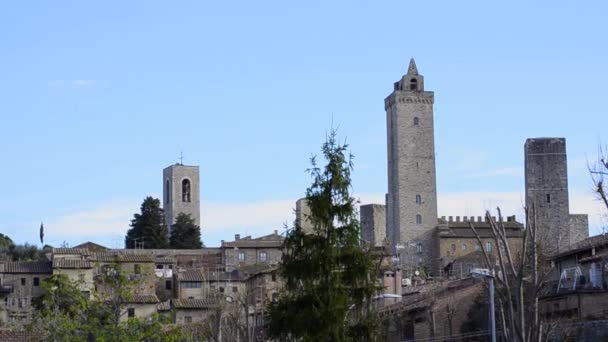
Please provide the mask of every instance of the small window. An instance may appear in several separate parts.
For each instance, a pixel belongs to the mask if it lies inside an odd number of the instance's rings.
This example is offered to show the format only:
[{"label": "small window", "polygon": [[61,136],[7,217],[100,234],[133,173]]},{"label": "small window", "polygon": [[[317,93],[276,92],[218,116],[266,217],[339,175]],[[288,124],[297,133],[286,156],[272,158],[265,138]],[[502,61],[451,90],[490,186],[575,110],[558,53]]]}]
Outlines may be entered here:
[{"label": "small window", "polygon": [[486,242],[486,251],[488,252],[492,252],[492,243],[490,242]]},{"label": "small window", "polygon": [[141,274],[141,266],[138,264],[134,264],[134,273],[137,274]]},{"label": "small window", "polygon": [[416,217],[416,224],[420,225],[421,223],[422,225],[422,216],[419,214],[417,214]]},{"label": "small window", "polygon": [[473,264],[467,264],[468,273],[471,273],[474,267],[473,268]]},{"label": "small window", "polygon": [[182,202],[191,202],[191,183],[189,179],[184,179],[182,182]]},{"label": "small window", "polygon": [[551,198],[550,194],[547,194],[546,197],[546,201],[547,203],[551,203]]},{"label": "small window", "polygon": [[162,264],[158,264],[157,266],[156,264],[156,269],[161,270],[163,269],[163,265]]},{"label": "small window", "polygon": [[220,287],[219,290],[220,293],[224,293],[224,287]]},{"label": "small window", "polygon": [[462,244],[461,249],[462,247],[462,251],[467,251],[467,245],[466,244]]},{"label": "small window", "polygon": [[192,317],[190,316],[185,316],[184,318],[184,322],[187,323],[192,323]]},{"label": "small window", "polygon": [[417,126],[419,125],[419,119],[418,117],[414,117],[413,122],[414,125]]},{"label": "small window", "polygon": [[171,290],[172,288],[172,281],[170,280],[166,280],[165,283],[165,289],[167,290]]},{"label": "small window", "polygon": [[239,252],[238,254],[238,258],[239,262],[244,262],[245,260],[245,252]]},{"label": "small window", "polygon": [[475,248],[474,246],[475,251],[480,251],[481,249],[480,245],[479,244],[475,244]]},{"label": "small window", "polygon": [[456,250],[456,244],[451,244],[451,249],[454,253]]},{"label": "small window", "polygon": [[276,303],[276,301],[277,303],[279,298],[279,294],[278,292],[274,292],[272,295],[272,301]]},{"label": "small window", "polygon": [[135,317],[135,308],[128,308],[128,318],[132,318]]},{"label": "small window", "polygon": [[169,265],[168,268],[172,270],[173,269],[173,265]]},{"label": "small window", "polygon": [[422,203],[421,196],[422,195],[417,194],[415,198],[416,202],[416,204],[420,205]]},{"label": "small window", "polygon": [[169,203],[170,201],[170,182],[167,178],[165,186],[165,203]]},{"label": "small window", "polygon": [[277,279],[276,272],[272,272],[271,278],[274,283]]},{"label": "small window", "polygon": [[238,287],[234,286],[233,288],[232,286],[232,291],[233,293],[237,293],[238,291]]},{"label": "small window", "polygon": [[420,243],[418,243],[416,247],[417,254],[418,253],[422,253],[423,249],[422,244]]},{"label": "small window", "polygon": [[33,286],[37,287],[38,286],[40,285],[40,278],[36,277],[34,277],[33,280]]},{"label": "small window", "polygon": [[24,286],[26,285],[26,278],[21,278],[21,285]]},{"label": "small window", "polygon": [[260,261],[265,262],[267,261],[267,253],[265,252],[260,252],[260,253],[259,257]]},{"label": "small window", "polygon": [[418,84],[417,79],[414,78],[410,80],[410,90],[416,90],[418,89],[417,84]]}]

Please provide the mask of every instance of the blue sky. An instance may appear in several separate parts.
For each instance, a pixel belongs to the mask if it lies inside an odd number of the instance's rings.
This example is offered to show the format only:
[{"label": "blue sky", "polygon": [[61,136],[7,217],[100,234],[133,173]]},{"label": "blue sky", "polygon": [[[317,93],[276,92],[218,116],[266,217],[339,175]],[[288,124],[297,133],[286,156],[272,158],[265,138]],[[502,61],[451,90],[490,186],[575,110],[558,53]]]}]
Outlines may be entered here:
[{"label": "blue sky", "polygon": [[200,164],[201,178],[203,241],[212,246],[236,233],[257,235],[271,232],[291,220],[295,200],[302,196],[309,180],[305,173],[311,153],[316,153],[332,120],[355,154],[354,190],[363,202],[381,201],[386,190],[386,128],[383,101],[414,56],[428,90],[436,91],[435,130],[440,215],[477,215],[498,204],[519,215],[523,197],[523,145],[527,137],[562,136],[568,139],[571,212],[590,212],[594,234],[602,223],[586,169],[586,158],[592,158],[600,141],[606,142],[607,111],[602,100],[608,92],[607,6],[605,2],[515,1],[504,2],[364,1],[251,2],[55,1],[38,3],[12,2],[0,6],[0,157],[0,231],[20,242],[36,242],[40,220],[45,222],[48,243],[94,241],[120,247],[130,219],[146,195],[160,196],[162,168],[176,162],[182,150],[187,164]]}]

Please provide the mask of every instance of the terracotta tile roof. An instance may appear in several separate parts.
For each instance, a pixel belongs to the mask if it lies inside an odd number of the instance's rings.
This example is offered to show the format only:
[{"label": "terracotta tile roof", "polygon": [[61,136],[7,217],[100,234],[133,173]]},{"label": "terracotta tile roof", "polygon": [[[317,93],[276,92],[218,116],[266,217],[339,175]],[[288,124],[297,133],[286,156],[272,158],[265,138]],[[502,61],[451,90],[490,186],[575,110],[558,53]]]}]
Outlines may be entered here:
[{"label": "terracotta tile roof", "polygon": [[202,271],[197,269],[190,269],[183,272],[177,274],[178,278],[178,281],[185,282],[201,282],[205,281],[205,277]]},{"label": "terracotta tile roof", "polygon": [[602,234],[593,236],[570,245],[564,250],[556,254],[555,254],[553,258],[557,258],[565,256],[579,252],[596,247],[604,245],[608,245],[608,234]]},{"label": "terracotta tile roof", "polygon": [[105,253],[95,253],[94,259],[100,262],[111,262],[122,263],[120,262],[129,263],[135,262],[140,263],[145,263],[149,262],[150,263],[154,262],[154,261],[151,255],[124,253]]},{"label": "terracotta tile roof", "polygon": [[173,299],[172,302],[174,308],[179,309],[207,309],[215,307],[219,304],[216,299]]},{"label": "terracotta tile roof", "polygon": [[134,294],[132,298],[126,301],[127,303],[140,304],[156,304],[160,302],[160,301],[156,295],[152,294],[147,294],[149,295],[143,294]]},{"label": "terracotta tile roof", "polygon": [[106,247],[90,241],[88,241],[86,242],[73,247],[74,248],[79,248],[86,249],[90,251],[94,251],[98,252],[107,251],[109,248]]},{"label": "terracotta tile roof", "polygon": [[52,266],[51,262],[47,261],[30,261],[28,262],[10,262],[4,263],[0,269],[4,273],[19,273],[42,274],[52,274]]},{"label": "terracotta tile roof", "polygon": [[76,259],[58,258],[54,258],[52,263],[52,267],[54,268],[73,269],[88,269],[92,268],[91,264],[88,260]]},{"label": "terracotta tile roof", "polygon": [[53,248],[52,251],[53,254],[65,254],[84,255],[90,255],[90,253],[87,249],[81,248]]}]

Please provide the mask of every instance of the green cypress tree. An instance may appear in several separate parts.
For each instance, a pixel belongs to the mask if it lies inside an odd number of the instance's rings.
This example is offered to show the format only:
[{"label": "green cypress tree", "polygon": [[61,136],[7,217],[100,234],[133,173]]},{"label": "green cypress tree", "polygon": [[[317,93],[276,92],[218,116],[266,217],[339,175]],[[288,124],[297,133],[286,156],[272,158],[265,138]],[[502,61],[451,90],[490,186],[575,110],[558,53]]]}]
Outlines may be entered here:
[{"label": "green cypress tree", "polygon": [[196,225],[191,215],[180,212],[176,218],[176,222],[171,227],[170,248],[177,249],[198,249],[202,248],[200,227]]},{"label": "green cypress tree", "polygon": [[302,228],[296,224],[287,234],[284,244],[284,251],[279,271],[286,284],[277,302],[269,304],[269,317],[268,331],[269,337],[279,340],[318,341],[374,341],[377,337],[377,324],[370,310],[370,299],[379,289],[376,283],[376,275],[373,260],[369,252],[363,249],[360,243],[360,225],[355,207],[357,202],[350,194],[351,185],[352,155],[346,156],[348,144],[341,145],[336,142],[336,134],[333,130],[322,146],[322,152],[328,164],[323,168],[317,167],[315,157],[311,158],[312,168],[308,170],[313,180],[312,185],[307,189],[306,198],[311,211],[308,219],[314,228],[313,234],[305,234]]},{"label": "green cypress tree", "polygon": [[139,243],[143,242],[143,247],[149,249],[160,249],[168,247],[168,233],[164,221],[164,215],[162,207],[161,209],[159,200],[148,195],[144,200],[140,208],[140,213],[136,213],[131,221],[130,227],[125,238],[125,248],[131,249],[136,247],[136,242]]}]

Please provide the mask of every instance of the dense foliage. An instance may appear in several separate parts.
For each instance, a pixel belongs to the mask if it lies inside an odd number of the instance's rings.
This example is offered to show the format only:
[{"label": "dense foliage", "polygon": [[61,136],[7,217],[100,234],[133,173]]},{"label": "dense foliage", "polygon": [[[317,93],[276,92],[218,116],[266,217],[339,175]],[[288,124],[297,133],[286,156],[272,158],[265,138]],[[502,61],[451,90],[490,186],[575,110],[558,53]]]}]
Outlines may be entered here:
[{"label": "dense foliage", "polygon": [[133,284],[117,267],[116,272],[107,273],[102,280],[104,291],[98,292],[90,299],[81,289],[82,284],[70,280],[66,275],[54,275],[40,283],[45,293],[33,303],[37,309],[31,324],[26,328],[49,341],[183,341],[190,341],[189,336],[176,327],[169,327],[163,323],[168,323],[168,318],[159,315],[155,315],[147,319],[134,318],[122,319],[126,314],[126,303],[132,295],[130,288]]},{"label": "dense foliage", "polygon": [[203,247],[201,239],[200,227],[196,225],[193,218],[189,214],[179,213],[176,218],[176,222],[171,226],[170,247],[176,249],[199,249]]},{"label": "dense foliage", "polygon": [[31,261],[40,260],[44,255],[43,251],[39,249],[36,245],[31,245],[26,243],[22,245],[16,244],[13,242],[11,238],[6,235],[0,233],[0,261]]},{"label": "dense foliage", "polygon": [[360,246],[360,226],[355,208],[356,201],[350,194],[351,185],[352,155],[346,156],[348,144],[340,145],[336,142],[336,135],[333,131],[322,146],[322,152],[328,164],[323,168],[317,167],[315,157],[311,158],[312,167],[309,171],[314,182],[307,190],[306,197],[310,210],[309,220],[314,228],[314,233],[306,234],[298,224],[290,230],[284,243],[284,252],[279,271],[286,285],[278,301],[270,304],[268,317],[270,321],[268,331],[270,337],[279,340],[320,341],[372,341],[376,339],[377,325],[369,307],[369,301],[377,291],[375,271],[371,255]]},{"label": "dense foliage", "polygon": [[129,229],[125,238],[125,248],[131,249],[140,246],[149,249],[159,249],[168,248],[168,233],[164,221],[164,213],[159,200],[149,196],[144,199],[140,209],[140,213],[135,213],[130,225],[131,229]]}]

